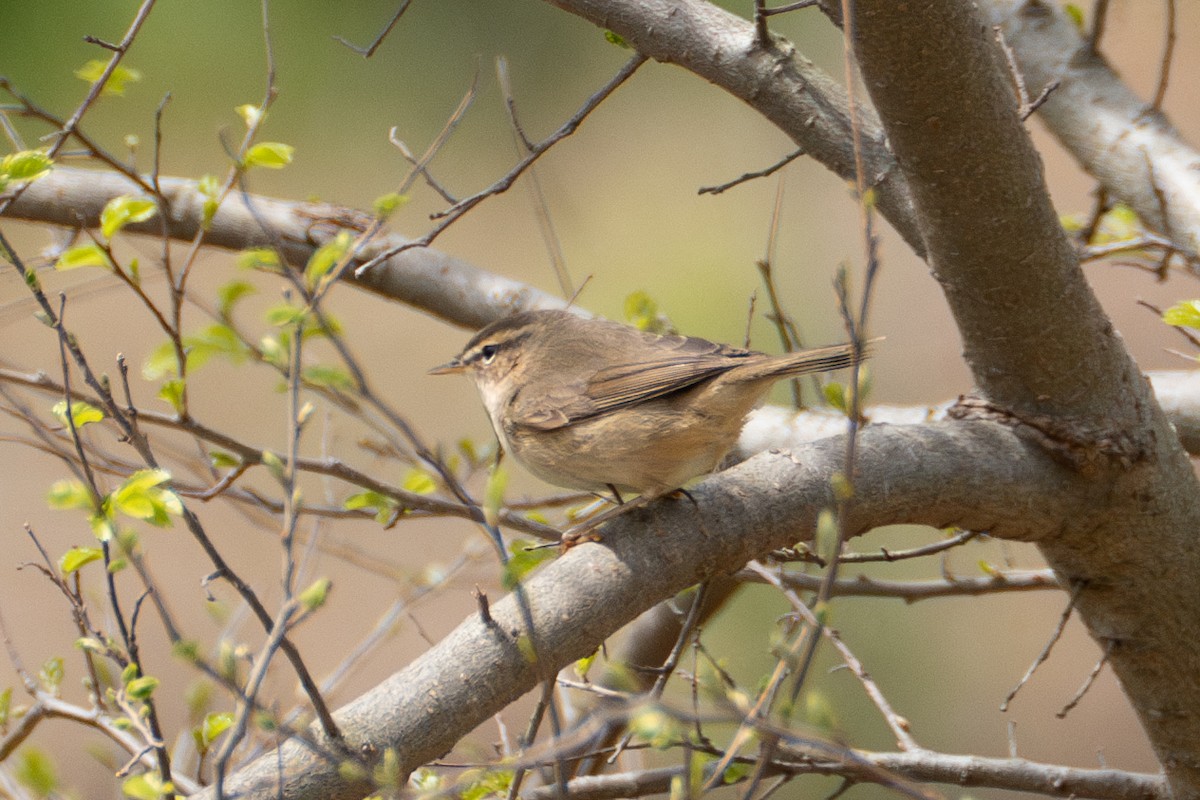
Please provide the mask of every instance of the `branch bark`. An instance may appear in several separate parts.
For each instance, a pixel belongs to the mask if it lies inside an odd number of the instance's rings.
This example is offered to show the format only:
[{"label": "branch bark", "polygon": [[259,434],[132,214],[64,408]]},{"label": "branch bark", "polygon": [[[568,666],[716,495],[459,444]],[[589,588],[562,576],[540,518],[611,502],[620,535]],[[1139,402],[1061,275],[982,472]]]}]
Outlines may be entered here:
[{"label": "branch bark", "polygon": [[[401,775],[448,752],[462,736],[564,666],[593,651],[598,644],[649,607],[702,580],[733,572],[752,557],[809,536],[821,509],[833,506],[831,478],[843,468],[845,439],[836,436],[791,452],[764,453],[689,490],[697,503],[667,499],[613,520],[606,528],[603,544],[578,546],[525,581],[536,633],[537,662],[529,661],[516,642],[522,620],[512,596],[491,605],[491,624],[474,614],[420,658],[334,714],[349,746],[360,752],[379,753],[395,748]],[[906,521],[941,526],[957,524],[1016,539],[1038,539],[1052,534],[1067,519],[1101,503],[1092,483],[1049,461],[1007,427],[986,421],[934,423],[911,427],[874,426],[862,431],[856,484],[861,488],[847,523],[858,533],[880,524]],[[373,788],[365,778],[354,779],[294,741],[252,763],[226,782],[227,792],[246,798],[353,798]]]},{"label": "branch bark", "polygon": [[914,5],[859,0],[852,21],[858,63],[898,161],[907,176],[934,274],[942,285],[965,343],[966,357],[985,399],[977,413],[1014,422],[1040,438],[1046,456],[1066,461],[1097,488],[1107,487],[1105,499],[1083,518],[1062,517],[1063,527],[1038,542],[1049,563],[1068,585],[1084,585],[1077,604],[1091,633],[1111,654],[1111,662],[1138,713],[1177,797],[1200,797],[1200,684],[1179,677],[1200,675],[1200,651],[1181,634],[1200,618],[1200,550],[1194,547],[1194,532],[1200,525],[1200,491],[1190,465],[1144,380],[1090,291],[1048,199],[1038,158],[1015,113],[1016,103],[990,31],[970,5],[946,1]]},{"label": "branch bark", "polygon": [[[348,273],[346,280],[359,287],[418,308],[454,324],[474,330],[517,310],[564,307],[566,301],[519,282],[488,272],[432,248],[413,248],[394,256],[358,277]],[[372,220],[361,212],[329,204],[296,202],[234,193],[219,208],[204,236],[208,245],[235,250],[282,244],[282,256],[291,267],[302,270],[313,252],[343,228],[362,232]],[[140,194],[140,188],[120,174],[58,166],[49,174],[33,182],[5,213],[6,217],[77,228],[98,226],[100,214],[108,200],[123,194]],[[177,178],[159,179],[170,206],[166,234],[175,240],[190,241],[201,231],[204,198],[197,190],[196,182]],[[409,240],[393,232],[375,237],[360,253],[360,264]],[[161,236],[163,221],[157,218],[127,226],[128,231]]]},{"label": "branch bark", "polygon": [[1059,84],[1037,115],[1089,173],[1096,177],[1111,196],[1127,202],[1149,226],[1168,237],[1181,251],[1194,258],[1200,255],[1200,174],[1197,170],[1200,152],[1185,142],[1166,117],[1134,94],[1074,25],[1060,5],[1026,0],[991,0],[981,5],[993,25],[1001,25],[1032,96],[1057,80]]}]

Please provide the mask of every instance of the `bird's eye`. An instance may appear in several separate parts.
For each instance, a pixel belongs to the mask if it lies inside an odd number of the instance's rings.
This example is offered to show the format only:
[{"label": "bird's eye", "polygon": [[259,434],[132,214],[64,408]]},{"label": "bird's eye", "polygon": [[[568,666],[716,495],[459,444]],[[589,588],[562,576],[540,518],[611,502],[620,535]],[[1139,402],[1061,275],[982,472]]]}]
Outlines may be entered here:
[{"label": "bird's eye", "polygon": [[481,361],[485,364],[489,364],[493,361],[499,350],[499,345],[495,344],[489,344],[481,347]]}]

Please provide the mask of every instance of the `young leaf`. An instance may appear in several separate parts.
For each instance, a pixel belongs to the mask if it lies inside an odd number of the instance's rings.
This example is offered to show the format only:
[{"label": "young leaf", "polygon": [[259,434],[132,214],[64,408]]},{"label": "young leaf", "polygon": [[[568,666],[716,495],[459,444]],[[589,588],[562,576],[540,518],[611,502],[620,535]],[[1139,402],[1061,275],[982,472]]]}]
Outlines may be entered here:
[{"label": "young leaf", "polygon": [[47,797],[56,793],[58,786],[58,780],[54,766],[49,757],[42,751],[33,747],[27,747],[22,750],[20,758],[15,767],[15,776],[18,782],[24,786],[36,797]]},{"label": "young leaf", "polygon": [[206,715],[201,726],[202,736],[205,745],[209,745],[234,723],[234,715],[229,712],[213,712]]},{"label": "young leaf", "polygon": [[243,104],[234,109],[245,122],[247,128],[251,128],[261,123],[264,117],[263,108],[252,104]]},{"label": "young leaf", "polygon": [[147,469],[134,472],[111,496],[113,509],[132,517],[145,520],[156,526],[165,527],[170,525],[172,516],[182,515],[182,503],[175,493],[162,485],[170,480],[170,475],[163,469]]},{"label": "young leaf", "polygon": [[503,499],[509,476],[507,471],[498,464],[490,472],[485,488],[484,509],[485,519],[490,526],[498,525],[499,511],[503,504]]},{"label": "young leaf", "polygon": [[305,278],[306,284],[310,290],[315,290],[321,282],[346,255],[354,241],[349,231],[341,230],[335,237],[319,247],[310,258],[305,269]]},{"label": "young leaf", "polygon": [[332,583],[328,578],[322,578],[315,581],[298,595],[298,599],[306,611],[313,611],[319,608],[326,602]]},{"label": "young leaf", "polygon": [[245,168],[260,167],[272,169],[281,169],[292,162],[295,147],[286,144],[273,142],[263,142],[253,146],[247,151],[243,164]]},{"label": "young leaf", "polygon": [[157,397],[169,403],[177,414],[183,414],[185,410],[184,404],[185,392],[185,381],[178,378],[174,378],[164,381],[157,394]]},{"label": "young leaf", "polygon": [[526,540],[516,539],[510,545],[511,557],[505,566],[502,576],[502,584],[506,590],[512,591],[521,580],[536,568],[541,563],[553,557],[554,550],[548,549],[531,550],[532,543]]},{"label": "young leaf", "polygon": [[305,380],[315,386],[345,391],[353,391],[356,387],[355,381],[349,372],[337,367],[326,365],[313,365],[303,369],[302,374]]},{"label": "young leaf", "polygon": [[280,261],[276,252],[269,248],[253,248],[242,251],[239,255],[237,261],[238,267],[242,269],[251,269],[277,273],[281,271]]},{"label": "young leaf", "polygon": [[218,289],[219,311],[220,316],[225,319],[231,317],[234,305],[242,298],[256,292],[256,288],[248,282],[235,280],[223,285]]},{"label": "young leaf", "polygon": [[156,773],[147,772],[130,777],[122,783],[122,793],[134,800],[157,800],[177,796],[172,782],[162,780],[161,776]]},{"label": "young leaf", "polygon": [[350,496],[344,501],[343,506],[346,510],[369,509],[375,509],[375,519],[381,524],[385,524],[391,520],[399,504],[391,498],[374,491],[365,491]]},{"label": "young leaf", "polygon": [[62,510],[78,508],[92,508],[92,497],[87,488],[79,481],[71,479],[65,479],[56,482],[52,485],[48,495],[48,502],[51,508]]},{"label": "young leaf", "polygon": [[410,199],[408,195],[396,193],[387,193],[376,198],[373,202],[373,209],[377,218],[381,219],[386,219],[392,215],[395,211],[407,204]]},{"label": "young leaf", "polygon": [[55,270],[63,271],[86,267],[100,267],[110,269],[114,266],[105,251],[96,243],[88,243],[71,248],[60,255],[55,264]]},{"label": "young leaf", "polygon": [[414,467],[409,470],[405,476],[402,485],[405,490],[422,495],[426,495],[434,493],[438,487],[437,481],[432,474],[426,470]]},{"label": "young leaf", "polygon": [[[79,428],[87,424],[104,420],[104,415],[101,410],[83,401],[73,401],[71,405],[71,416],[75,427]],[[53,406],[52,412],[64,426],[68,426],[67,403],[64,399]]]},{"label": "young leaf", "polygon": [[[142,78],[141,72],[133,68],[118,65],[109,76],[102,90],[102,95],[123,95],[126,84],[138,81]],[[100,80],[109,63],[104,60],[92,59],[74,72],[75,76],[89,83],[94,84]]]},{"label": "young leaf", "polygon": [[76,571],[86,564],[103,558],[103,551],[98,548],[75,547],[69,550],[60,557],[59,564],[61,572],[65,575]]},{"label": "young leaf", "polygon": [[57,696],[65,675],[63,658],[59,657],[53,657],[45,661],[38,673],[39,681],[43,690],[53,695]]},{"label": "young leaf", "polygon": [[148,198],[123,195],[114,198],[107,203],[100,216],[102,236],[109,240],[120,230],[128,224],[150,220],[157,212],[157,206],[153,200]]},{"label": "young leaf", "polygon": [[1168,325],[1200,329],[1200,300],[1191,300],[1178,303],[1163,312],[1163,319]]},{"label": "young leaf", "polygon": [[6,182],[29,181],[34,180],[48,173],[53,165],[52,160],[43,152],[39,150],[25,150],[6,155],[0,163],[0,174]]},{"label": "young leaf", "polygon": [[307,313],[307,309],[286,303],[281,303],[267,310],[265,317],[267,323],[273,326],[280,327],[294,325],[305,317]]},{"label": "young leaf", "polygon": [[197,190],[204,199],[202,210],[202,226],[206,231],[210,227],[212,220],[217,212],[220,202],[220,186],[216,177],[211,174],[206,174],[200,178],[197,184]]},{"label": "young leaf", "polygon": [[152,676],[143,676],[128,681],[125,685],[127,695],[137,700],[148,700],[160,683],[159,679]]}]

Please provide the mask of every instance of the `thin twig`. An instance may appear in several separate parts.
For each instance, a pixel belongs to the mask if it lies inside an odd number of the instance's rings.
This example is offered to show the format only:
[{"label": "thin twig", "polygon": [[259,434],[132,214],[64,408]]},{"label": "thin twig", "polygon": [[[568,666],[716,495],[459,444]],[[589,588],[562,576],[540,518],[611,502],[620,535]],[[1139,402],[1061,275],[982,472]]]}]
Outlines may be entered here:
[{"label": "thin twig", "polygon": [[596,93],[560,128],[533,148],[528,156],[522,160],[506,175],[486,189],[457,203],[434,217],[441,220],[432,230],[422,237],[388,249],[358,267],[355,271],[358,276],[375,266],[406,250],[429,246],[436,237],[465,214],[487,198],[507,191],[520,176],[542,155],[560,141],[574,133],[587,116],[622,84],[648,59],[640,54],[635,56],[603,87]]},{"label": "thin twig", "polygon": [[403,0],[395,15],[367,48],[361,48],[353,44],[341,36],[333,35],[334,39],[365,58],[370,58],[395,26],[409,7],[411,0]]},{"label": "thin twig", "polygon": [[700,187],[697,194],[719,194],[748,181],[770,176],[806,153],[804,149],[800,148],[769,167],[756,171],[743,174],[739,177],[725,183],[712,186]]},{"label": "thin twig", "polygon": [[1109,658],[1117,643],[1116,639],[1109,639],[1105,645],[1103,653],[1075,695],[1055,716],[1060,719],[1065,718],[1078,704],[1090,689]]},{"label": "thin twig", "polygon": [[1086,584],[1082,581],[1075,584],[1068,601],[1051,636],[1028,669],[1018,682],[1013,686],[1000,705],[1000,712],[1006,712],[1011,702],[1023,687],[1031,678],[1040,665],[1047,660],[1053,647],[1061,637],[1068,621],[1073,612],[1079,596]]}]

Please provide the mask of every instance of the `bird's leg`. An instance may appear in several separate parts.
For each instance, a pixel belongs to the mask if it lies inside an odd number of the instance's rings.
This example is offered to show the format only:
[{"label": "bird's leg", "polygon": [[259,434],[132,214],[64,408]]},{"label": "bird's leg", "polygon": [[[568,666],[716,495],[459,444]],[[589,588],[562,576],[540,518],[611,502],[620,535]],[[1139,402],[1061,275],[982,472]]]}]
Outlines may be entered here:
[{"label": "bird's leg", "polygon": [[[572,547],[585,542],[598,542],[603,538],[596,529],[617,516],[644,506],[661,495],[657,494],[643,494],[629,501],[621,501],[621,504],[593,516],[573,526],[563,533],[560,543],[560,547],[564,552]],[[619,500],[620,495],[613,490]]]}]

